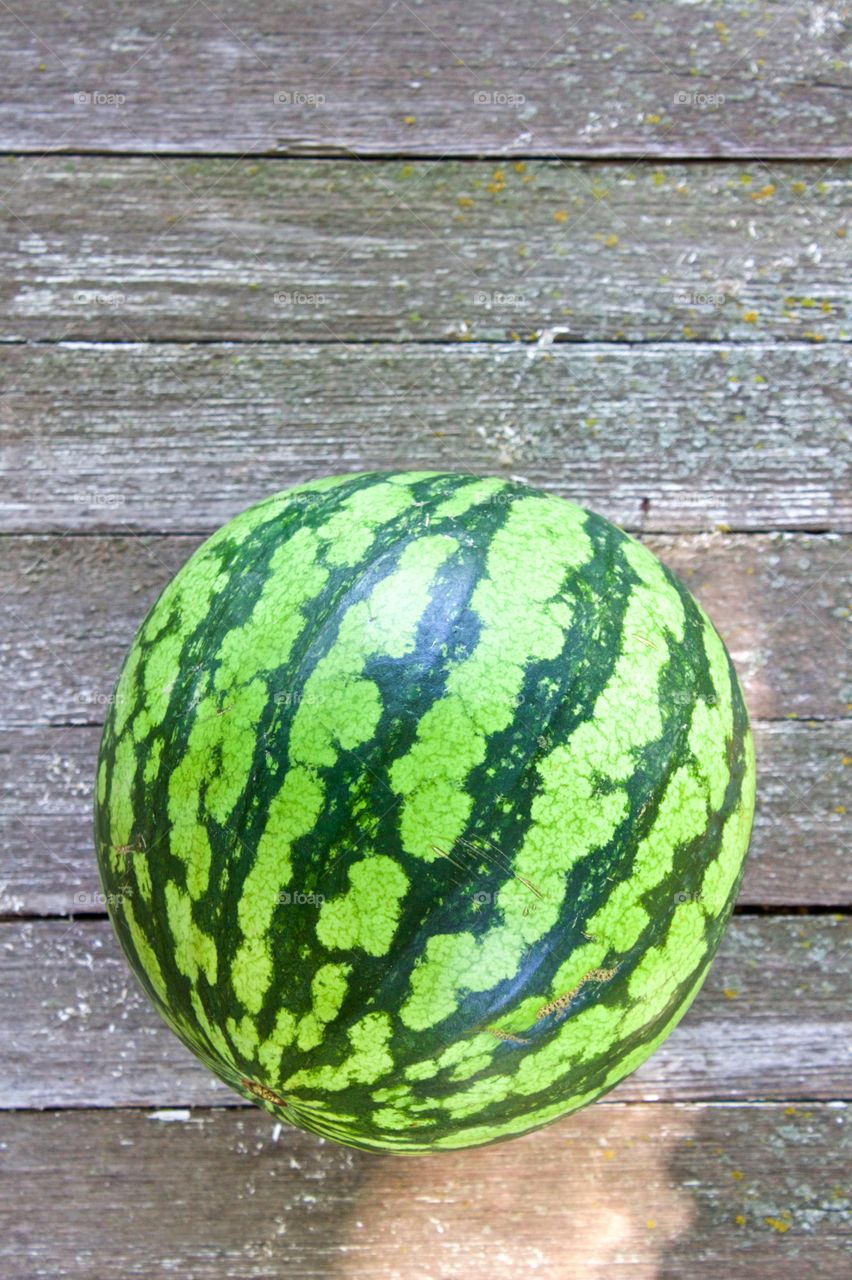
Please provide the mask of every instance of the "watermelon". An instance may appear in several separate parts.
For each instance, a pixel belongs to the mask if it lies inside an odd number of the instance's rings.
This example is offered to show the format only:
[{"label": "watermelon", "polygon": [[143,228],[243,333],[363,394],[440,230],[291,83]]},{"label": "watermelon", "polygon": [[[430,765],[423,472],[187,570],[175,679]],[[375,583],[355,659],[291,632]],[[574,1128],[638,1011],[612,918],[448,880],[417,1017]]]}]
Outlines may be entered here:
[{"label": "watermelon", "polygon": [[177,1036],[231,1088],[287,1123],[363,1150],[414,1154],[481,1145],[535,1129],[597,1099],[646,1059],[680,1020],[705,978],[734,903],[748,846],[754,801],[754,756],[744,697],[723,642],[699,604],[649,550],[598,515],[518,483],[461,474],[411,472],[340,475],[277,494],[237,516],[200,547],[161,594],[139,630],[121,671],[104,730],[96,780],[95,833],[101,879],[120,945],[150,999]]}]

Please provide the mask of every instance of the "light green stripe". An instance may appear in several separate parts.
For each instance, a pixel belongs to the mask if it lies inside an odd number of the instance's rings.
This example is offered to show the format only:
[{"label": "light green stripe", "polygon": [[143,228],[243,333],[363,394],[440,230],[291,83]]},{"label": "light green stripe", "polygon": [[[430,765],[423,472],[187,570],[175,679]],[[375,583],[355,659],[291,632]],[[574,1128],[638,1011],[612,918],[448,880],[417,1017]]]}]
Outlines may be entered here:
[{"label": "light green stripe", "polygon": [[[431,598],[437,572],[458,546],[453,538],[433,535],[407,544],[394,571],[376,585],[368,597],[353,604],[342,617],[334,644],[309,675],[291,726],[289,744],[290,769],[270,808],[270,816],[243,888],[237,917],[244,936],[231,971],[236,996],[251,1012],[259,1011],[272,977],[272,962],[266,935],[282,891],[290,882],[293,841],[313,829],[326,795],[317,770],[335,765],[341,749],[353,750],[374,735],[383,707],[378,685],[361,674],[368,658],[380,654],[400,658],[413,649],[420,620]],[[329,903],[332,913],[341,909]]]},{"label": "light green stripe", "polygon": [[[198,899],[207,891],[212,852],[207,831],[208,817],[225,824],[248,779],[256,747],[256,727],[268,703],[268,688],[260,673],[285,663],[306,624],[304,607],[324,586],[329,572],[318,563],[319,539],[304,527],[273,553],[264,585],[247,621],[224,634],[216,654],[215,687],[197,702],[186,749],[170,775],[168,809],[172,826],[170,844],[173,853],[185,863],[187,887],[192,898]],[[151,669],[153,654],[146,669]]]},{"label": "light green stripe", "polygon": [[140,925],[134,911],[130,898],[126,895],[121,898],[121,906],[130,936],[142,969],[160,1000],[167,1008],[169,1004],[169,992],[154,949]]},{"label": "light green stripe", "polygon": [[379,529],[413,506],[413,496],[405,489],[383,484],[375,484],[356,490],[327,521],[319,530],[319,535],[326,544],[326,561],[331,564],[354,566],[363,561],[372,546]]},{"label": "light green stripe", "polygon": [[321,943],[328,948],[346,949],[361,948],[371,955],[378,956],[387,953],[395,934],[400,912],[400,903],[409,886],[409,880],[402,868],[394,859],[381,854],[373,854],[349,868],[350,889],[347,893],[322,905],[317,926],[317,935]]},{"label": "light green stripe", "polygon": [[659,1047],[682,1018],[700,989],[709,968],[709,964],[701,970],[687,997],[659,1033],[651,1040],[639,1046],[615,1065],[603,1084],[569,1099],[557,1101],[502,1122],[458,1128],[451,1134],[423,1145],[423,1150],[438,1149],[458,1149],[478,1146],[497,1139],[525,1133],[549,1122],[577,1111],[634,1070]]},{"label": "light green stripe", "polygon": [[292,1043],[296,1033],[297,1023],[296,1017],[287,1009],[282,1009],[277,1012],[275,1026],[271,1035],[259,1045],[257,1053],[258,1060],[273,1088],[278,1088],[280,1081],[281,1062],[283,1050]]},{"label": "light green stripe", "polygon": [[133,793],[138,761],[136,747],[130,736],[125,736],[116,747],[110,772],[108,813],[109,821],[109,836],[111,843],[112,867],[115,873],[119,873],[123,867],[123,861],[127,854],[119,851],[126,849],[133,841],[134,810],[133,805]]},{"label": "light green stripe", "polygon": [[703,878],[700,899],[708,912],[717,915],[724,909],[741,870],[749,839],[753,817],[755,797],[755,761],[752,734],[747,730],[744,744],[745,768],[739,804],[724,824],[720,850],[716,859],[708,865]]},{"label": "light green stripe", "polygon": [[[494,500],[507,489],[506,481],[494,478],[487,478],[460,485],[454,493],[436,506],[432,515],[436,521],[447,518],[455,519],[469,512],[472,508]],[[507,499],[511,496],[505,493]]]},{"label": "light green stripe", "polygon": [[306,1051],[319,1045],[322,1041],[326,1025],[336,1018],[345,997],[348,985],[347,978],[351,966],[342,964],[327,964],[320,967],[313,976],[311,987],[313,1000],[312,1010],[301,1018],[298,1026],[297,1041],[299,1049]]},{"label": "light green stripe", "polygon": [[548,1088],[569,1073],[611,1049],[620,1040],[654,1021],[663,1011],[685,976],[694,970],[705,945],[704,913],[699,904],[689,901],[677,907],[664,942],[649,951],[629,980],[630,1007],[592,1004],[564,1022],[543,1047],[524,1052],[515,1070],[485,1077],[443,1098],[422,1099],[415,1109],[442,1108],[459,1119],[472,1115],[489,1105],[515,1095],[531,1095]]},{"label": "light green stripe", "polygon": [[[515,1094],[532,1094],[547,1088],[564,1075],[650,1025],[660,1014],[688,974],[694,970],[706,945],[706,922],[723,909],[742,865],[749,834],[754,793],[753,754],[749,740],[741,802],[726,822],[719,854],[706,872],[700,900],[683,902],[676,907],[664,942],[649,949],[627,980],[628,1005],[591,1005],[566,1021],[545,1047],[525,1053],[514,1072],[484,1079],[444,1099],[419,1100],[414,1110],[440,1106],[459,1117],[474,1114],[477,1110]],[[627,1059],[615,1063],[605,1086],[626,1075],[650,1054],[685,1012],[709,968],[709,959],[687,997],[683,1000],[667,1026],[649,1042],[641,1044]],[[577,965],[592,965],[601,953],[593,947]],[[409,1070],[411,1078],[422,1078],[423,1073]],[[552,1115],[563,1113],[557,1105]]]},{"label": "light green stripe", "polygon": [[[631,541],[624,545],[624,555],[641,580],[630,596],[625,616],[622,649],[610,679],[598,697],[591,717],[576,729],[568,741],[549,752],[538,766],[542,786],[531,807],[531,820],[514,864],[515,877],[507,880],[495,897],[500,920],[478,939],[468,932],[430,937],[422,960],[412,972],[410,996],[401,1009],[402,1022],[413,1029],[426,1029],[450,1015],[457,1006],[460,991],[486,991],[517,972],[525,948],[551,930],[564,908],[565,874],[576,862],[610,840],[628,808],[626,786],[602,792],[599,781],[620,782],[632,774],[636,751],[662,734],[658,686],[672,646],[683,639],[684,616],[680,599],[655,557],[639,544]],[[436,829],[440,807],[432,812],[431,830]],[[537,621],[531,608],[527,610],[527,624]],[[524,881],[532,883],[538,892],[535,898]]]},{"label": "light green stripe", "polygon": [[352,1052],[343,1062],[335,1066],[318,1066],[297,1071],[285,1081],[284,1088],[290,1090],[305,1087],[334,1091],[345,1089],[351,1084],[370,1084],[381,1078],[393,1069],[393,1059],[388,1048],[392,1032],[392,1023],[389,1013],[378,1012],[367,1015],[350,1029],[349,1036]]},{"label": "light green stripe", "polygon": [[180,971],[194,983],[198,982],[199,972],[203,972],[209,984],[215,984],[217,976],[217,952],[214,940],[195,923],[192,914],[192,900],[174,881],[167,881],[165,888],[165,894],[168,922],[172,938],[174,959]]},{"label": "light green stripe", "polygon": [[446,682],[446,694],[426,711],[418,725],[416,741],[408,753],[395,762],[390,771],[392,787],[403,799],[400,823],[402,843],[408,853],[431,862],[437,855],[435,845],[448,849],[463,832],[474,800],[464,789],[465,778],[485,757],[489,736],[509,726],[517,712],[518,698],[530,663],[554,658],[561,652],[572,614],[567,602],[554,600],[569,570],[590,560],[593,546],[582,528],[586,513],[568,503],[526,497],[513,504],[504,523],[493,536],[487,554],[484,575],[475,588],[470,605],[482,624],[479,641],[470,656],[452,666]]},{"label": "light green stripe", "polygon": [[282,891],[290,880],[292,847],[295,841],[312,829],[322,810],[325,796],[323,785],[313,772],[303,766],[295,766],[288,771],[280,788],[270,804],[264,831],[258,843],[250,869],[244,883],[238,907],[238,921],[244,937],[233,962],[231,974],[232,984],[238,999],[253,1013],[258,1013],[272,977],[272,962],[266,935]]}]

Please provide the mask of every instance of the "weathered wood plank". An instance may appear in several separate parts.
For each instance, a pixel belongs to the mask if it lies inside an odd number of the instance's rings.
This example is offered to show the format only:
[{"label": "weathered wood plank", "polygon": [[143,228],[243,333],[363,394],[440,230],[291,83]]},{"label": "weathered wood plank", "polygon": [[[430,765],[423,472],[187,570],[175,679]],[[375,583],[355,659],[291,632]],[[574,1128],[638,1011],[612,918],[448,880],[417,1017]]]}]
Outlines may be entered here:
[{"label": "weathered wood plank", "polygon": [[845,236],[850,169],[839,165],[633,165],[274,161],[8,157],[0,166],[5,192],[0,220],[0,338],[145,340],[234,338],[278,341],[505,339],[553,330],[569,341],[832,339],[844,337],[850,287]]},{"label": "weathered wood plank", "polygon": [[[87,723],[101,719],[127,648],[150,605],[202,539],[196,536],[21,536],[0,538],[0,660],[8,687],[17,689],[15,702],[0,709],[0,725]],[[849,537],[798,534],[649,536],[644,540],[694,591],[721,630],[741,674],[751,714],[761,719],[834,717],[848,714],[849,651],[844,639],[848,615],[848,581],[852,560]]]},{"label": "weathered wood plank", "polygon": [[6,149],[172,150],[301,153],[523,154],[842,155],[848,139],[842,9],[795,2],[740,7],[730,0],[698,7],[681,0],[658,0],[640,11],[609,3],[584,8],[549,0],[505,6],[497,20],[487,0],[397,0],[350,0],[344,7],[329,0],[305,7],[293,1],[250,0],[236,10],[211,2],[181,8],[156,0],[142,12],[124,2],[104,8],[89,0],[61,9],[39,0],[20,18],[8,7],[0,25],[0,55],[6,67],[0,143]]},{"label": "weathered wood plank", "polygon": [[[611,1095],[617,1099],[665,1100],[847,1097],[852,1083],[852,1063],[849,1056],[850,921],[848,917],[735,917],[707,981],[693,1008],[663,1047]],[[164,1025],[135,984],[107,920],[0,923],[5,979],[0,992],[0,1008],[7,1033],[0,1045],[0,1107],[163,1105],[204,1105],[233,1101],[235,1096],[198,1063]]]},{"label": "weathered wood plank", "polygon": [[334,470],[447,468],[517,476],[569,496],[629,528],[646,530],[852,528],[852,450],[842,447],[848,431],[848,347],[760,344],[743,346],[705,344],[509,346],[503,345],[299,346],[180,346],[149,344],[9,346],[3,356],[0,528],[14,531],[56,529],[211,530],[261,495]]},{"label": "weathered wood plank", "polygon": [[816,1104],[804,1108],[768,1103],[752,1105],[600,1105],[586,1110],[544,1131],[491,1148],[412,1161],[353,1152],[277,1125],[259,1112],[220,1110],[145,1114],[132,1111],[5,1114],[0,1123],[8,1181],[0,1234],[0,1257],[7,1280],[47,1276],[54,1280],[169,1280],[176,1275],[202,1280],[267,1280],[274,1275],[309,1280],[333,1276],[342,1280],[449,1280],[481,1274],[504,1280],[534,1271],[561,1280],[608,1276],[645,1280],[801,1279],[846,1280],[850,1239],[846,1177],[850,1155],[848,1107]]},{"label": "weathered wood plank", "polygon": [[[91,825],[92,789],[100,727],[0,729],[0,914],[100,914],[104,909],[93,853]],[[743,905],[852,905],[852,874],[848,852],[843,846],[845,817],[841,811],[848,795],[851,736],[849,722],[757,722],[754,726],[758,764],[758,798],[751,852],[739,902]]]}]

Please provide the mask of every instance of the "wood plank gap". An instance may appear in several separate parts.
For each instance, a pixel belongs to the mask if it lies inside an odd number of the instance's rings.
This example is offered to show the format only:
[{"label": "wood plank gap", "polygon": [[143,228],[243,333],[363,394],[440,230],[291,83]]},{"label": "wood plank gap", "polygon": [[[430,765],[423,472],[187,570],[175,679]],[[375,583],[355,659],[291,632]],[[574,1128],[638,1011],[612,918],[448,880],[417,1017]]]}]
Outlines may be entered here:
[{"label": "wood plank gap", "polygon": [[674,151],[662,153],[636,149],[596,154],[580,151],[487,151],[467,153],[450,150],[437,155],[410,149],[379,151],[355,150],[350,148],[282,151],[264,149],[247,151],[167,149],[69,148],[22,148],[0,149],[0,160],[52,157],[75,159],[106,159],[219,160],[251,163],[259,160],[286,163],[307,161],[332,164],[347,160],[353,163],[371,162],[493,164],[548,162],[604,167],[611,164],[630,163],[657,168],[661,163],[694,166],[711,164],[734,168],[746,164],[783,163],[788,166],[833,165],[848,159],[844,153],[829,152],[797,155],[763,150],[732,154],[698,154]]},{"label": "wood plank gap", "polygon": [[374,348],[397,349],[401,347],[479,350],[494,351],[501,348],[510,351],[539,347],[543,335],[548,334],[547,346],[601,347],[613,350],[640,349],[647,352],[658,348],[713,351],[732,348],[746,350],[771,347],[788,353],[793,350],[813,351],[818,344],[821,353],[832,349],[843,350],[852,344],[852,339],[834,338],[818,343],[777,335],[769,341],[763,336],[706,337],[699,341],[663,337],[639,338],[613,338],[551,332],[545,327],[535,331],[539,336],[522,337],[514,341],[499,337],[483,337],[471,342],[461,339],[419,338],[415,336],[326,338],[320,337],[289,338],[200,336],[189,339],[176,335],[141,336],[131,339],[106,338],[99,340],[66,332],[61,339],[49,337],[0,337],[0,348],[52,348],[83,349],[151,347],[156,348],[218,347],[223,348]]}]

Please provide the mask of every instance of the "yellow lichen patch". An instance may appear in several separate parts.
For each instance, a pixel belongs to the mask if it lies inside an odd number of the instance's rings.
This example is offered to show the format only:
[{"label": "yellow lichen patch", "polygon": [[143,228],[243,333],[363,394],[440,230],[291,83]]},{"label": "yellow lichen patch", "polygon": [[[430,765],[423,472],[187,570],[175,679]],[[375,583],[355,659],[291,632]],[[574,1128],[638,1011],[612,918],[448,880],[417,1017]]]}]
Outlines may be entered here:
[{"label": "yellow lichen patch", "polygon": [[165,892],[168,922],[172,937],[175,961],[179,970],[193,982],[197,982],[200,971],[204,973],[210,985],[215,984],[217,976],[217,953],[214,939],[200,928],[193,918],[193,907],[191,898],[181,890],[175,882],[171,881],[166,883]]}]

